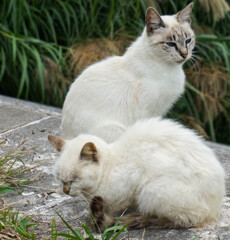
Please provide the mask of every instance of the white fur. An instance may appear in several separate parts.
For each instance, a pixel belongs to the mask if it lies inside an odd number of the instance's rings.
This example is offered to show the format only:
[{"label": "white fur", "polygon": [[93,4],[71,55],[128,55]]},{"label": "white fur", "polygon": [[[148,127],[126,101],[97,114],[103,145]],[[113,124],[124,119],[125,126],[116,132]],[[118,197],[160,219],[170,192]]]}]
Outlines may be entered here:
[{"label": "white fur", "polygon": [[[225,191],[224,175],[224,171],[212,150],[206,146],[203,140],[192,131],[170,120],[163,120],[156,118],[152,119],[139,121],[128,129],[117,141],[111,144],[107,144],[100,138],[90,135],[81,135],[73,140],[67,141],[61,154],[55,165],[55,170],[57,178],[65,182],[71,181],[72,176],[77,175],[77,179],[72,183],[71,188],[70,195],[76,195],[80,192],[91,201],[93,196],[101,196],[104,200],[106,213],[112,215],[131,206],[136,207],[141,214],[151,216],[164,217],[168,219],[176,225],[181,227],[196,226],[217,220],[219,211]],[[97,148],[98,154],[98,162],[83,160],[79,158],[82,147],[88,142],[93,142]]]},{"label": "white fur", "polygon": [[174,16],[163,16],[162,18],[168,27],[164,29],[156,30],[156,33],[149,37],[145,28],[142,34],[130,47],[123,56],[114,56],[89,66],[76,80],[72,85],[67,95],[63,108],[62,131],[64,139],[71,139],[82,133],[87,133],[94,134],[101,137],[108,142],[111,142],[118,138],[126,127],[131,125],[139,119],[165,115],[172,105],[180,96],[184,92],[185,75],[181,64],[174,61],[181,61],[181,58],[175,50],[171,49],[171,55],[163,50],[157,45],[153,45],[162,40],[162,36],[170,33],[172,27],[178,26],[183,29],[187,29],[188,34],[192,36],[191,48],[188,55],[187,60],[191,57],[191,51],[194,46],[194,35],[188,23],[179,24]]}]

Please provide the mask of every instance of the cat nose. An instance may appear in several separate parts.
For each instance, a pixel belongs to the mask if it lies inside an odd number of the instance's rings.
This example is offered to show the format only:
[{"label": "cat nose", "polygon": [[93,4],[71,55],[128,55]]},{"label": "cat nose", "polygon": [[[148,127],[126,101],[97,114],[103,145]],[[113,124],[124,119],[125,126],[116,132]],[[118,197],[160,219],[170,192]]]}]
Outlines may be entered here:
[{"label": "cat nose", "polygon": [[187,51],[180,51],[180,55],[185,59],[187,57],[188,53]]},{"label": "cat nose", "polygon": [[68,195],[70,191],[71,187],[70,189],[70,186],[63,186],[63,192]]}]

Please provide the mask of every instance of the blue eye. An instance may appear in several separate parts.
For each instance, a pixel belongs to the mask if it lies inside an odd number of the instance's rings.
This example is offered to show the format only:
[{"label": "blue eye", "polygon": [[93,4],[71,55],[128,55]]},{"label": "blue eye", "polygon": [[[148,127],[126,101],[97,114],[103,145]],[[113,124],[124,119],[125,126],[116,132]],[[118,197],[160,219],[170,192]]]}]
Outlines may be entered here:
[{"label": "blue eye", "polygon": [[166,42],[167,45],[171,47],[175,47],[177,45],[175,43],[171,42]]},{"label": "blue eye", "polygon": [[188,39],[184,42],[187,44],[191,42],[191,37],[190,39]]}]

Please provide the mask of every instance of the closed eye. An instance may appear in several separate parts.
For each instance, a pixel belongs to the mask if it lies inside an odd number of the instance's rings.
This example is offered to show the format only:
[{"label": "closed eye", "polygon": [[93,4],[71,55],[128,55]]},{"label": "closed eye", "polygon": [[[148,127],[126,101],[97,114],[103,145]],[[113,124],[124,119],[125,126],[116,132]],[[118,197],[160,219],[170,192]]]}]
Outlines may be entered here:
[{"label": "closed eye", "polygon": [[74,179],[74,180],[66,182],[62,181],[62,183],[64,186],[68,186],[75,182],[76,179]]},{"label": "closed eye", "polygon": [[191,42],[191,37],[190,39],[188,39],[184,42],[187,44]]},{"label": "closed eye", "polygon": [[77,175],[73,177],[72,180],[71,182],[70,180],[70,184],[71,184],[75,182],[79,179],[79,175]]},{"label": "closed eye", "polygon": [[167,45],[171,47],[175,47],[177,45],[173,42],[166,42]]}]

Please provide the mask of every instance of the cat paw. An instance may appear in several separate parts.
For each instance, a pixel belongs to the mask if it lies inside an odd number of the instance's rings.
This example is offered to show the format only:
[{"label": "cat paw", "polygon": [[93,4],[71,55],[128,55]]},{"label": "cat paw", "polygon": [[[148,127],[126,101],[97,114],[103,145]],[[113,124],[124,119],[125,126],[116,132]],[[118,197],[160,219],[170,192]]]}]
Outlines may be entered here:
[{"label": "cat paw", "polygon": [[93,225],[95,226],[95,230],[98,232],[102,231],[103,232],[105,228],[105,220],[104,209],[103,198],[102,198],[99,196],[95,196],[92,200],[90,207],[93,220]]},{"label": "cat paw", "polygon": [[104,208],[103,199],[103,198],[99,196],[95,196],[92,200],[90,207],[91,211],[91,212],[93,216],[98,214],[103,213]]}]

